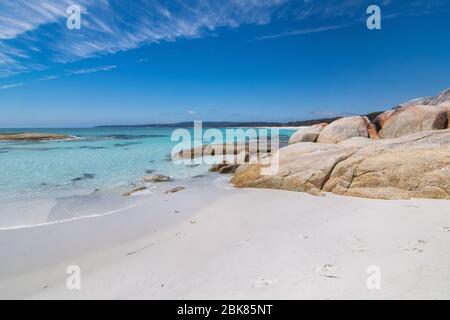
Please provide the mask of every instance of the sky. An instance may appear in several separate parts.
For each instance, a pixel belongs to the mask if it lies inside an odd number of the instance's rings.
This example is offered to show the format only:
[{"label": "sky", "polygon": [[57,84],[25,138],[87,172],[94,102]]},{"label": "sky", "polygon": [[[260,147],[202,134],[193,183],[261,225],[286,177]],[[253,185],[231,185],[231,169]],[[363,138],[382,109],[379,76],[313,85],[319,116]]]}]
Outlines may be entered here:
[{"label": "sky", "polygon": [[[1,0],[0,8],[0,128],[81,127],[100,125],[163,123],[198,120],[209,121],[289,121],[360,114],[388,109],[410,99],[437,94],[450,86],[450,2],[446,0],[327,0],[80,0]],[[368,6],[374,4],[381,8],[381,30],[369,30],[366,25]],[[81,8],[81,29],[67,29],[67,8],[74,4]]]}]

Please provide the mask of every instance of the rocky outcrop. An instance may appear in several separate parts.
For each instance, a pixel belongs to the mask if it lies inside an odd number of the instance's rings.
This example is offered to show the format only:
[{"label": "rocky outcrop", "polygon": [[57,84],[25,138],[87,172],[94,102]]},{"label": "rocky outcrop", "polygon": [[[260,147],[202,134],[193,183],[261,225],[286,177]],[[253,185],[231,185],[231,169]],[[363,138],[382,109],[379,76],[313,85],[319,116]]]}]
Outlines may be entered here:
[{"label": "rocky outcrop", "polygon": [[441,105],[445,104],[446,105],[450,105],[450,88],[449,88],[436,97],[435,96],[429,104],[432,105]]},{"label": "rocky outcrop", "polygon": [[369,132],[368,128],[371,124],[369,120],[365,117],[359,116],[355,116],[353,117],[348,117],[339,119],[333,122],[324,128],[320,133],[317,139],[317,143],[338,143],[353,137],[369,137]]},{"label": "rocky outcrop", "polygon": [[7,133],[5,134],[0,134],[0,141],[38,141],[53,140],[66,139],[70,137],[65,135],[60,134],[42,133]]},{"label": "rocky outcrop", "polygon": [[384,199],[407,199],[412,197],[442,199],[450,199],[450,129],[446,130],[421,132],[396,139],[375,140],[356,138],[336,144],[297,143],[279,150],[280,160],[278,174],[269,176],[261,176],[261,169],[264,163],[255,165],[244,165],[237,169],[231,183],[238,187],[270,188],[308,192],[319,196],[324,191],[344,195]]},{"label": "rocky outcrop", "polygon": [[358,148],[353,146],[340,146],[336,144],[319,144],[306,142],[291,145],[279,150],[280,165],[278,174],[273,176],[265,176],[261,175],[261,166],[265,164],[252,165],[248,165],[243,169],[238,169],[235,175],[232,179],[232,183],[238,187],[268,188],[307,192],[320,195],[322,187],[326,182],[336,164],[345,159],[358,150]]},{"label": "rocky outcrop", "polygon": [[437,106],[439,105],[446,104],[446,105],[450,104],[450,88],[445,90],[437,96],[433,97],[427,97],[415,99],[406,102],[399,105],[399,107],[407,107],[421,105]]},{"label": "rocky outcrop", "polygon": [[289,144],[291,144],[301,142],[316,142],[318,137],[321,132],[328,124],[326,123],[320,123],[322,124],[313,125],[309,127],[300,128],[291,136],[289,140]]},{"label": "rocky outcrop", "polygon": [[408,101],[399,105],[398,107],[394,108],[395,109],[401,108],[414,106],[421,105],[428,105],[433,101],[434,97],[422,97],[424,98],[419,98]]},{"label": "rocky outcrop", "polygon": [[270,140],[261,139],[257,141],[247,142],[246,143],[240,142],[233,143],[215,144],[204,145],[200,147],[182,150],[172,156],[175,160],[179,160],[184,159],[184,160],[197,158],[199,157],[222,156],[222,155],[227,156],[241,155],[247,157],[250,155],[263,155],[269,153],[273,150],[277,150],[279,146],[272,146]]},{"label": "rocky outcrop", "polygon": [[384,139],[389,138],[395,138],[418,132],[432,130],[439,130],[446,129],[448,124],[448,112],[445,107],[437,106],[415,105],[387,111],[377,117],[374,122],[378,129],[380,137]]},{"label": "rocky outcrop", "polygon": [[361,149],[350,157],[341,162],[336,166],[322,190],[344,195],[360,196],[372,198],[391,199],[407,199],[413,197],[421,198],[450,199],[450,130],[423,132],[396,139],[381,140],[370,144],[366,147]]}]

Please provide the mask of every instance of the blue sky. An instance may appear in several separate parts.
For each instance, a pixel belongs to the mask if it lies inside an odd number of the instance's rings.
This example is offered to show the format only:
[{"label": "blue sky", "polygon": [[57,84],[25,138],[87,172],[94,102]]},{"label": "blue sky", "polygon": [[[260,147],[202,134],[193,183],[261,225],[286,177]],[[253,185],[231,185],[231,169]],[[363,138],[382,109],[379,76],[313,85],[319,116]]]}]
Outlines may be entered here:
[{"label": "blue sky", "polygon": [[[408,99],[436,94],[450,86],[450,3],[446,0],[385,0],[381,1],[329,0],[184,0],[136,1],[114,0],[3,0],[0,5],[0,127],[74,127],[111,124],[165,123],[192,120],[217,121],[285,121],[358,114],[387,109]],[[366,8],[372,4],[380,5],[382,12],[382,30],[368,30],[366,26]],[[82,7],[81,30],[67,30],[66,25],[66,9],[71,3]]]}]

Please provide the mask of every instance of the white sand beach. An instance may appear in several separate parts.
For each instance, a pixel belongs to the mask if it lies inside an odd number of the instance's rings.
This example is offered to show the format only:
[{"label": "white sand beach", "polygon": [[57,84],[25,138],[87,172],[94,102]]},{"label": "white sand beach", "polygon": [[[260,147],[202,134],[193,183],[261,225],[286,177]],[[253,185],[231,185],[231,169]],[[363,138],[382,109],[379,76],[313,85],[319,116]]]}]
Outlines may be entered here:
[{"label": "white sand beach", "polygon": [[[174,193],[137,196],[139,203],[126,209],[105,215],[75,219],[32,227],[0,230],[0,298],[69,299],[318,299],[450,299],[450,207],[447,200],[374,200],[333,195],[318,197],[303,193],[273,190],[239,189],[229,188],[226,183],[216,181],[212,187],[190,188]],[[81,290],[69,290],[66,285],[68,265],[78,265],[81,270]],[[369,290],[366,284],[368,277],[367,268],[372,265],[379,266],[381,289]]]}]

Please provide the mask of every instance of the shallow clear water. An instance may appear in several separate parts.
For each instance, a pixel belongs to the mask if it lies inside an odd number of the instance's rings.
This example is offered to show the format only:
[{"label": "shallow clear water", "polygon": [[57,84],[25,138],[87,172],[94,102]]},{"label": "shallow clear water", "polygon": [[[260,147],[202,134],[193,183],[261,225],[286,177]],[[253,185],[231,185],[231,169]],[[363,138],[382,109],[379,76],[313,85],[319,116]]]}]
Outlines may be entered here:
[{"label": "shallow clear water", "polygon": [[[170,154],[172,147],[177,143],[171,141],[172,128],[87,128],[85,129],[21,129],[19,131],[59,133],[79,137],[73,140],[34,142],[0,142],[0,158],[1,162],[0,181],[0,199],[11,198],[24,198],[52,194],[57,195],[63,192],[73,192],[78,190],[113,189],[127,188],[148,173],[158,173],[170,176],[176,179],[186,179],[207,172],[208,167],[204,164],[197,167],[176,165],[170,160]],[[17,132],[17,129],[1,129],[0,132]],[[286,130],[280,133],[289,137],[290,131]]]},{"label": "shallow clear water", "polygon": [[[117,196],[142,182],[142,177],[147,174],[157,173],[169,176],[177,180],[188,180],[196,176],[208,174],[209,165],[190,166],[174,164],[169,157],[175,142],[170,141],[174,128],[87,128],[82,129],[0,129],[0,132],[36,132],[59,133],[77,137],[70,140],[35,142],[10,142],[0,141],[0,221],[3,225],[18,214],[13,211],[20,211],[22,217],[33,214],[42,206],[42,200],[91,194],[95,192],[105,195]],[[280,133],[283,142],[287,140],[292,131],[284,130]]]}]

